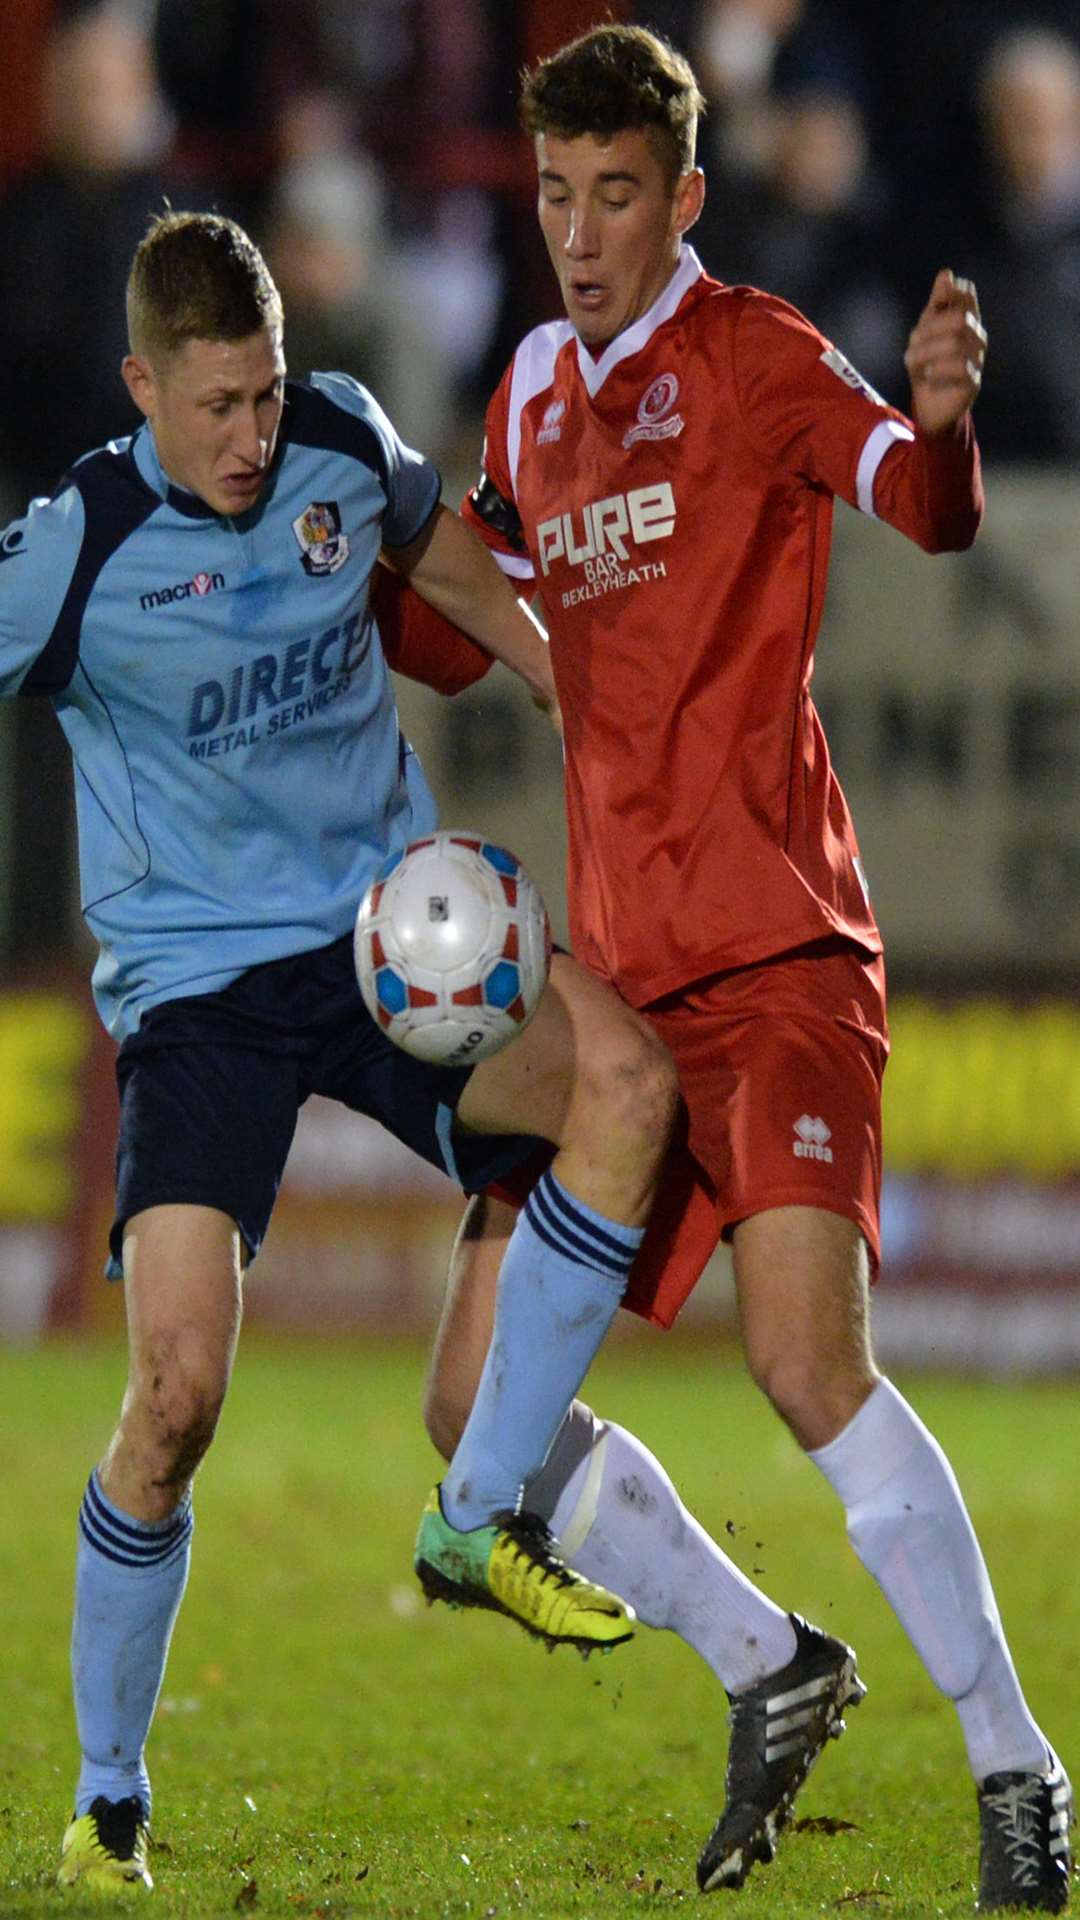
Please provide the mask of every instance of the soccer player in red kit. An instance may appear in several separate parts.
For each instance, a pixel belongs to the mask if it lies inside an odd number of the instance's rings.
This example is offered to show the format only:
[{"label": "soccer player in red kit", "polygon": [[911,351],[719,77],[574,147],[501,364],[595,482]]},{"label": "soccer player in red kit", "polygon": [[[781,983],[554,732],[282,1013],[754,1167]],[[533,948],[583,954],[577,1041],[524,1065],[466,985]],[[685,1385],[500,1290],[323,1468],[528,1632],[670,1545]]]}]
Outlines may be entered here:
[{"label": "soccer player in red kit", "polygon": [[[984,1563],[952,1471],[934,1438],[872,1359],[867,1289],[879,1256],[880,1099],[887,1044],[881,948],[851,825],[809,691],[836,496],[935,552],[969,546],[981,521],[982,491],[972,416],[986,345],[973,286],[942,270],[910,338],[911,418],[885,403],[811,323],[776,297],[710,279],[686,241],[705,192],[693,155],[700,95],[687,62],[644,28],[600,26],[537,67],[524,84],[523,119],[536,144],[540,220],[567,314],[523,340],[489,408],[483,472],[462,510],[516,583],[535,590],[547,622],[565,735],[570,921],[574,953],[651,1021],[676,1059],[688,1115],[688,1143],[635,1267],[625,1303],[669,1325],[719,1237],[730,1239],[746,1358],[752,1374],[843,1504],[852,1546],[883,1590],[936,1683],[956,1704],[979,1797],[981,1906],[1061,1911],[1069,1894],[1069,1781],[1024,1701]],[[701,1888],[740,1884],[755,1860],[768,1860],[809,1765],[860,1683],[817,1648],[796,1616],[770,1620],[771,1667],[751,1685],[724,1676],[734,1704],[725,1809],[698,1862]],[[687,1518],[653,1461],[660,1509],[681,1516],[674,1532],[618,1518],[615,1480],[640,1464],[577,1402],[524,1502],[547,1511],[569,1564],[616,1589],[648,1624],[669,1624],[671,1584],[691,1580],[704,1607],[718,1563],[698,1557],[689,1572],[669,1543]],[[498,1264],[519,1197],[504,1191],[474,1203],[461,1239],[429,1389],[429,1430],[453,1460],[444,1485],[452,1495],[469,1473],[469,1404],[498,1394],[498,1364],[484,1364]],[[741,1596],[728,1593],[733,1641]]]}]

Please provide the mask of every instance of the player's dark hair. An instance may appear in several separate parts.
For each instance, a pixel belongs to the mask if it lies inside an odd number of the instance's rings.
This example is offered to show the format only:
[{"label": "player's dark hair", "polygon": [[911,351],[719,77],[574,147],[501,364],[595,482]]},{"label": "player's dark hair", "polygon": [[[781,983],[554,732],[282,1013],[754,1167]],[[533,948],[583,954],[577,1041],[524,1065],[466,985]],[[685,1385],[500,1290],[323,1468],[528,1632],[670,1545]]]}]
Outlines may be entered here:
[{"label": "player's dark hair", "polygon": [[128,332],[132,351],[154,359],[172,355],[190,339],[243,340],[261,329],[280,330],[283,321],[280,296],[260,251],[237,223],[217,214],[168,211],[154,218],[134,256],[127,287]]},{"label": "player's dark hair", "polygon": [[672,182],[694,165],[696,122],[705,104],[690,63],[660,36],[643,27],[612,24],[593,28],[524,74],[519,108],[522,124],[530,134],[549,132],[565,139],[588,135],[604,141],[627,129],[644,129],[650,134]]}]

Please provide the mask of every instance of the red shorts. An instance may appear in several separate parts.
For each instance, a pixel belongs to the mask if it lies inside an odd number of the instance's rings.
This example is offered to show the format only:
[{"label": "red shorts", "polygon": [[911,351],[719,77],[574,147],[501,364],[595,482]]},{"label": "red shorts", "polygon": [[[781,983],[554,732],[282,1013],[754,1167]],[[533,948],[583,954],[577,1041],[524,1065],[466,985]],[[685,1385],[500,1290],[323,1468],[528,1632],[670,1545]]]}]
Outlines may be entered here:
[{"label": "red shorts", "polygon": [[[888,1049],[882,960],[839,938],[709,978],[641,1010],[668,1046],[678,1069],[686,1110],[684,1138],[672,1148],[642,1248],[632,1271],[623,1305],[663,1327],[671,1326],[712,1254],[740,1220],[777,1207],[806,1206],[840,1214],[860,1227],[876,1269],[880,1253],[881,1085]],[[488,1191],[520,1205],[540,1169],[535,1166]]]}]

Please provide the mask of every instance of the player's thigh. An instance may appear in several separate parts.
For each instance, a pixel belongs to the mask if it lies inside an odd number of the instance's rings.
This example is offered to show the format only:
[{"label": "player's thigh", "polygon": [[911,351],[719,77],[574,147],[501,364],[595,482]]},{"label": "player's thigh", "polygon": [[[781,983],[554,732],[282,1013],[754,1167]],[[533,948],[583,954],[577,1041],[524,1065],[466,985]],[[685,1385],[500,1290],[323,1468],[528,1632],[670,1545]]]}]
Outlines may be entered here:
[{"label": "player's thigh", "polygon": [[[265,1235],[293,1135],[300,1096],[296,1059],[252,1044],[238,1004],[241,993],[252,991],[251,982],[238,982],[223,995],[166,1004],[147,1015],[137,1035],[123,1044],[117,1063],[120,1110],[117,1153],[115,1218],[110,1236],[114,1278],[118,1273],[122,1239],[128,1222],[154,1208],[186,1207],[221,1213],[238,1228],[248,1255],[254,1257]],[[167,1236],[154,1235],[155,1257],[168,1258]],[[151,1266],[140,1260],[147,1288],[153,1284]]]},{"label": "player's thigh", "polygon": [[678,1088],[668,1052],[649,1024],[604,983],[588,973],[567,954],[555,954],[542,1001],[525,1031],[500,1053],[476,1066],[458,1105],[460,1123],[479,1132],[510,1132],[526,1121],[530,1130],[558,1145],[595,1135],[599,1143],[614,1129],[666,1138],[673,1120]]},{"label": "player's thigh", "polygon": [[447,1459],[453,1452],[471,1408],[490,1342],[499,1271],[518,1214],[515,1206],[487,1195],[473,1196],[459,1229],[451,1259],[444,1303],[433,1347],[425,1395],[424,1416],[429,1437]]},{"label": "player's thigh", "polygon": [[[329,955],[326,991],[331,1015],[323,1042],[304,1069],[302,1091],[332,1099],[376,1121],[404,1145],[459,1184],[467,1192],[479,1192],[531,1158],[539,1148],[532,1112],[521,1108],[504,1133],[481,1132],[459,1124],[459,1105],[476,1069],[439,1066],[414,1057],[390,1041],[367,1010],[357,988],[351,954]],[[337,974],[328,972],[333,959]]]},{"label": "player's thigh", "polygon": [[689,1148],[715,1188],[718,1217],[728,1240],[739,1220],[783,1208],[804,1208],[847,1217],[867,1241],[875,1265],[878,1256],[881,1167],[881,1084],[887,1050],[882,993],[874,965],[848,945],[824,943],[769,963],[717,976],[650,1010],[676,1062],[689,1114]]}]

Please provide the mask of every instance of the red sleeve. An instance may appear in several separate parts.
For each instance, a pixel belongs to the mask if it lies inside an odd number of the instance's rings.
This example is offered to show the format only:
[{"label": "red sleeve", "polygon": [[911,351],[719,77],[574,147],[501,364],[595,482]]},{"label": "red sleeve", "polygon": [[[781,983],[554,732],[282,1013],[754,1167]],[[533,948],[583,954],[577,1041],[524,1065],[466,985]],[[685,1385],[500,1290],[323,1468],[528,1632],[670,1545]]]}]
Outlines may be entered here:
[{"label": "red sleeve", "polygon": [[380,564],[374,568],[370,589],[370,603],[378,628],[387,664],[394,670],[445,695],[454,695],[481,679],[493,663],[492,657],[455,625],[426,603],[400,576]]},{"label": "red sleeve", "polygon": [[985,511],[980,456],[971,413],[964,414],[952,432],[929,437],[916,429],[913,443],[898,443],[885,455],[874,484],[874,512],[931,552],[958,551],[972,546]]},{"label": "red sleeve", "polygon": [[751,291],[746,294],[733,339],[733,374],[742,419],[750,440],[767,459],[846,499],[851,506],[886,521],[930,552],[969,547],[978,529],[983,503],[978,449],[969,414],[950,435],[925,437],[901,411],[888,405],[820,332],[785,302]]}]

